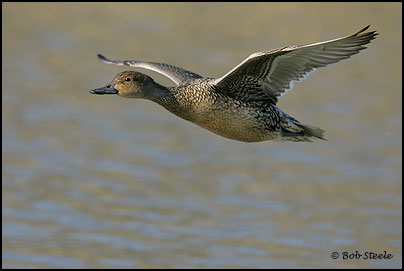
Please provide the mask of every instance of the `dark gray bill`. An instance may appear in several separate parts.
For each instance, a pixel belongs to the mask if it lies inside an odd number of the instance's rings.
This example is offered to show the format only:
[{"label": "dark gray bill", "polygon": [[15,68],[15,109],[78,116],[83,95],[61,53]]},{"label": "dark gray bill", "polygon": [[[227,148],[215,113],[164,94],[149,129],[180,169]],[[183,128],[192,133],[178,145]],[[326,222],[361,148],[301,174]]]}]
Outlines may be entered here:
[{"label": "dark gray bill", "polygon": [[93,94],[103,95],[104,94],[116,94],[119,92],[113,87],[115,86],[111,83],[103,87],[95,89],[90,90],[89,92]]}]

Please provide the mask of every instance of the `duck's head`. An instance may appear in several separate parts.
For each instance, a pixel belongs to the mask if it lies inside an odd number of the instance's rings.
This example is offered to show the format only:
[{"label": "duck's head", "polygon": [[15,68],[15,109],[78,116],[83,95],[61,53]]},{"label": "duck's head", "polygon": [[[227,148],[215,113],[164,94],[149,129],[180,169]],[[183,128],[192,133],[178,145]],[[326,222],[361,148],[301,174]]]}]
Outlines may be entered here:
[{"label": "duck's head", "polygon": [[154,88],[154,84],[156,84],[152,78],[141,73],[134,71],[124,71],[115,76],[112,82],[103,87],[95,89],[89,91],[90,93],[99,95],[106,94],[115,94],[122,97],[129,98],[145,98],[149,97]]}]

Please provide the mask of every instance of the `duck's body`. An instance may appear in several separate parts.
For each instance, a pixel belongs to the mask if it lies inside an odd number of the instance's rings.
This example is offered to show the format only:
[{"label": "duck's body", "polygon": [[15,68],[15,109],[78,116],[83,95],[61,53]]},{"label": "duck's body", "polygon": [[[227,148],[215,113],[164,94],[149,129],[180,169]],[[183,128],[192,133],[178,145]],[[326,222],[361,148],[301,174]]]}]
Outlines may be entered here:
[{"label": "duck's body", "polygon": [[168,64],[138,61],[113,61],[99,55],[100,60],[108,63],[146,68],[162,73],[174,81],[178,85],[174,87],[162,86],[146,75],[132,71],[126,71],[117,75],[112,82],[105,87],[89,91],[95,94],[116,94],[123,97],[149,99],[159,104],[176,115],[224,137],[246,142],[255,142],[267,140],[310,141],[312,137],[324,139],[322,129],[308,125],[304,125],[275,106],[278,98],[293,86],[293,81],[300,81],[317,68],[347,58],[365,48],[363,45],[368,43],[377,35],[374,31],[358,35],[368,28],[368,26],[357,33],[347,37],[326,42],[307,45],[286,47],[267,52],[257,53],[252,55],[220,79],[206,78],[189,71]]},{"label": "duck's body", "polygon": [[[158,103],[172,113],[180,117],[196,124],[219,135],[236,140],[248,142],[255,142],[274,139],[275,140],[284,140],[283,134],[287,133],[287,128],[293,126],[293,122],[298,122],[294,119],[272,104],[265,101],[248,102],[233,98],[217,90],[213,85],[215,79],[207,78],[193,80],[187,84],[176,87],[172,87],[166,88],[175,98],[164,98],[171,94],[161,96],[152,100]],[[299,133],[293,139],[290,134],[287,140],[297,141],[301,141],[303,134]]]}]

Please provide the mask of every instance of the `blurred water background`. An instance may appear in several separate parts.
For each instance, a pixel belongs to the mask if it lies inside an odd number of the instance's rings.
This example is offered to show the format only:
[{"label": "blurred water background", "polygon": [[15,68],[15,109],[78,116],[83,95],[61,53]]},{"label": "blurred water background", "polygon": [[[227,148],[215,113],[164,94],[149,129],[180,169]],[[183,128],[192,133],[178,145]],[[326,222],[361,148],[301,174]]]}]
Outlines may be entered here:
[{"label": "blurred water background", "polygon": [[[2,3],[2,16],[2,264],[3,268],[166,268],[198,267],[213,268],[263,268],[326,267],[395,268],[402,267],[402,7],[399,3],[41,3]],[[317,71],[283,97],[278,106],[299,120],[326,129],[328,140],[312,143],[266,142],[249,144],[225,139],[171,114],[152,102],[89,94],[88,90],[105,85],[119,72],[131,68],[102,64],[95,55],[101,53],[110,58],[145,60],[173,64],[206,76],[220,77],[252,53],[288,45],[316,42],[352,34],[368,24],[381,34],[364,51],[350,59]],[[356,252],[394,253],[393,259],[331,259],[331,253]],[[165,85],[173,85],[171,81],[156,73],[138,69]]]}]

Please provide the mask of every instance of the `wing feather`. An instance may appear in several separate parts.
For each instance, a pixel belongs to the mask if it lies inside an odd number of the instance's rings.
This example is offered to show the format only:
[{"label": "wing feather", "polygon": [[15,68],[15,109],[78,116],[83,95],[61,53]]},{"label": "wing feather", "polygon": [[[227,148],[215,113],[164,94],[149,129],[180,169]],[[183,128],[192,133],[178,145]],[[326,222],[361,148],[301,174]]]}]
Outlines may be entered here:
[{"label": "wing feather", "polygon": [[178,85],[184,84],[189,81],[194,79],[203,78],[203,77],[197,74],[179,67],[167,64],[162,63],[141,61],[129,60],[111,60],[107,58],[100,54],[97,54],[98,58],[105,63],[119,65],[123,65],[142,68],[154,71],[159,73],[167,77],[173,81]]},{"label": "wing feather", "polygon": [[[254,53],[222,77],[215,80],[215,85],[226,92],[230,96],[244,97],[246,99],[261,99],[264,93],[270,101],[275,104],[278,100],[285,92],[293,87],[293,82],[304,80],[307,76],[318,68],[346,59],[366,48],[364,45],[368,44],[377,35],[376,31],[364,32],[370,27],[368,26],[352,35],[327,41],[314,43],[303,45],[295,45],[281,48],[265,52]],[[249,85],[243,83],[247,77],[250,83],[253,77],[261,87],[253,90],[249,89]],[[238,85],[234,85],[234,81],[238,82]]]}]

